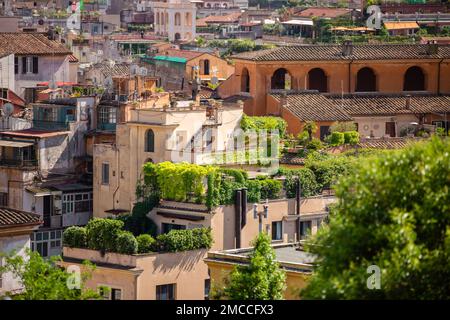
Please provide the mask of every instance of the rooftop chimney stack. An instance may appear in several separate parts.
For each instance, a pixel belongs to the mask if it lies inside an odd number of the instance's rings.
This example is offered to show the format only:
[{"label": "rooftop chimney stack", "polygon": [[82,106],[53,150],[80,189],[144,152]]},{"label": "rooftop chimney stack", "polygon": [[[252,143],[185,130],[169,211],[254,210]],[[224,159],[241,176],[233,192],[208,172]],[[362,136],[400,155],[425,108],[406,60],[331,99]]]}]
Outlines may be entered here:
[{"label": "rooftop chimney stack", "polygon": [[343,44],[342,51],[343,56],[351,56],[353,53],[353,44],[351,40],[345,40]]},{"label": "rooftop chimney stack", "polygon": [[408,110],[410,110],[411,106],[411,95],[406,95],[405,109],[406,108]]},{"label": "rooftop chimney stack", "polygon": [[438,54],[438,47],[439,49],[437,42],[434,40],[432,40],[427,42],[427,54],[430,55],[434,55]]}]

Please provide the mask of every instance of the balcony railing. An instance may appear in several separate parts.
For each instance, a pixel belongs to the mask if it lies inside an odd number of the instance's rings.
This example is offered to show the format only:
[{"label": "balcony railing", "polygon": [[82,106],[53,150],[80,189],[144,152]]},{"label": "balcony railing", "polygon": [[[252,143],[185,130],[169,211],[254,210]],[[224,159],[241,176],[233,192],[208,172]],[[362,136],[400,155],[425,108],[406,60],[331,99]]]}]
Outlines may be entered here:
[{"label": "balcony railing", "polygon": [[116,129],[116,123],[98,123],[97,125],[97,129],[99,130],[110,131],[115,131]]},{"label": "balcony railing", "polygon": [[25,167],[29,168],[36,167],[38,164],[37,160],[30,160],[18,159],[14,159],[0,158],[0,165],[3,166]]},{"label": "balcony railing", "polygon": [[54,130],[69,130],[69,122],[48,121],[42,120],[33,120],[33,128],[43,129]]}]

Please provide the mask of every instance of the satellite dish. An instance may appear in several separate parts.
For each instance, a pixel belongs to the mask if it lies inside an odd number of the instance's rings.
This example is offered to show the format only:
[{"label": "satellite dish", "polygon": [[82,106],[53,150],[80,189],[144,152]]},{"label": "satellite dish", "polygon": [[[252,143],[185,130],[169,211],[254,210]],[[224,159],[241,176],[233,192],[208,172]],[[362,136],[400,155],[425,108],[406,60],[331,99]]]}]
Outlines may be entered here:
[{"label": "satellite dish", "polygon": [[3,115],[6,117],[9,117],[13,112],[14,111],[14,107],[11,103],[7,103],[2,106]]}]

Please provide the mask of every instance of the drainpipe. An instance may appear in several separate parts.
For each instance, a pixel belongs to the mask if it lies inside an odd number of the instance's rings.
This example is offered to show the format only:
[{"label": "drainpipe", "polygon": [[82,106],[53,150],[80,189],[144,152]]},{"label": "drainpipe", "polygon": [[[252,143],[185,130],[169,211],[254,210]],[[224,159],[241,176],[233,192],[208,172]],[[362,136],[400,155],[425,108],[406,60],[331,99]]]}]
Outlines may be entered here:
[{"label": "drainpipe", "polygon": [[440,94],[440,86],[441,80],[440,82],[441,68],[441,63],[442,63],[444,59],[441,59],[438,65],[438,69],[437,84],[437,94]]},{"label": "drainpipe", "polygon": [[119,175],[120,165],[120,150],[118,147],[117,149],[117,145],[116,143],[115,146],[117,150],[116,155],[117,170],[116,174],[117,186],[113,193],[113,209],[115,209],[115,198],[116,194],[118,191],[120,187],[120,179]]},{"label": "drainpipe", "polygon": [[236,190],[235,203],[235,248],[238,249],[241,247],[241,227],[242,207],[242,194],[241,190]]},{"label": "drainpipe", "polygon": [[241,204],[241,229],[246,225],[246,221],[247,205],[247,188],[243,188],[242,190],[241,197],[242,195]]},{"label": "drainpipe", "polygon": [[296,185],[296,209],[297,221],[296,226],[298,237],[297,236],[297,241],[300,241],[301,237],[301,229],[300,216],[301,196],[301,187],[300,180],[298,177]]},{"label": "drainpipe", "polygon": [[348,92],[350,95],[351,91],[351,66],[354,61],[353,59],[351,60],[350,61],[348,71]]}]

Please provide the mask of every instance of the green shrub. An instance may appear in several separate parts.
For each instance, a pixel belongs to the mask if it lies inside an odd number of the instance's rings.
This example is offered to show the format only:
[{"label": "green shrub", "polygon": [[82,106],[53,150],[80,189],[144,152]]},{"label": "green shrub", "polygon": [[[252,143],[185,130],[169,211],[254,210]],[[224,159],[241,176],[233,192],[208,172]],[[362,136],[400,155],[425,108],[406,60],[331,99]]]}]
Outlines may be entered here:
[{"label": "green shrub", "polygon": [[137,253],[138,249],[138,243],[136,239],[132,233],[128,231],[122,231],[117,235],[116,242],[116,251],[117,253],[126,254],[133,254]]},{"label": "green shrub", "polygon": [[281,190],[282,190],[282,182],[278,180],[272,179],[267,179],[267,178],[262,180],[258,180],[261,187],[260,188],[260,199],[275,199],[279,198]]},{"label": "green shrub", "polygon": [[147,234],[142,234],[138,236],[137,235],[136,239],[138,246],[138,253],[148,253],[153,251],[155,247],[156,241],[151,235]]},{"label": "green shrub", "polygon": [[116,252],[116,240],[118,235],[122,230],[124,223],[121,221],[113,219],[94,218],[87,223],[86,229],[86,233],[87,245],[89,249],[98,250],[105,252],[107,251],[112,252]]},{"label": "green shrub", "polygon": [[359,137],[359,133],[356,131],[346,131],[348,132],[344,132],[344,140],[345,144],[349,144],[354,145],[358,144],[360,140]]},{"label": "green shrub", "polygon": [[63,242],[64,246],[67,246],[73,248],[84,248],[87,246],[86,239],[86,228],[82,227],[74,226],[73,226],[66,228],[63,234]]},{"label": "green shrub", "polygon": [[298,178],[300,180],[301,190],[301,194],[303,197],[307,197],[316,195],[320,189],[316,180],[315,175],[312,170],[307,168],[295,169],[297,170],[291,169],[280,168],[278,174],[285,177],[284,187],[286,191],[287,198],[294,198],[296,195],[296,182]]},{"label": "green shrub", "polygon": [[247,201],[250,202],[259,202],[261,199],[261,185],[258,180],[249,180],[246,182],[247,192]]},{"label": "green shrub", "polygon": [[157,244],[156,245],[159,251],[174,252],[193,250],[204,248],[209,249],[212,244],[212,237],[210,228],[197,228],[199,229],[177,230],[172,230],[168,233],[159,235],[156,240]]},{"label": "green shrub", "polygon": [[121,215],[116,218],[124,223],[124,230],[132,232],[136,236],[145,233],[155,236],[157,228],[155,224],[147,215],[160,200],[156,197],[151,198],[140,202],[135,203],[131,214]]},{"label": "green shrub", "polygon": [[319,150],[323,148],[323,144],[320,140],[315,138],[316,139],[313,139],[306,144],[306,148],[309,150]]},{"label": "green shrub", "polygon": [[333,146],[339,146],[344,144],[345,142],[344,133],[338,132],[332,132],[330,138],[329,143]]}]

